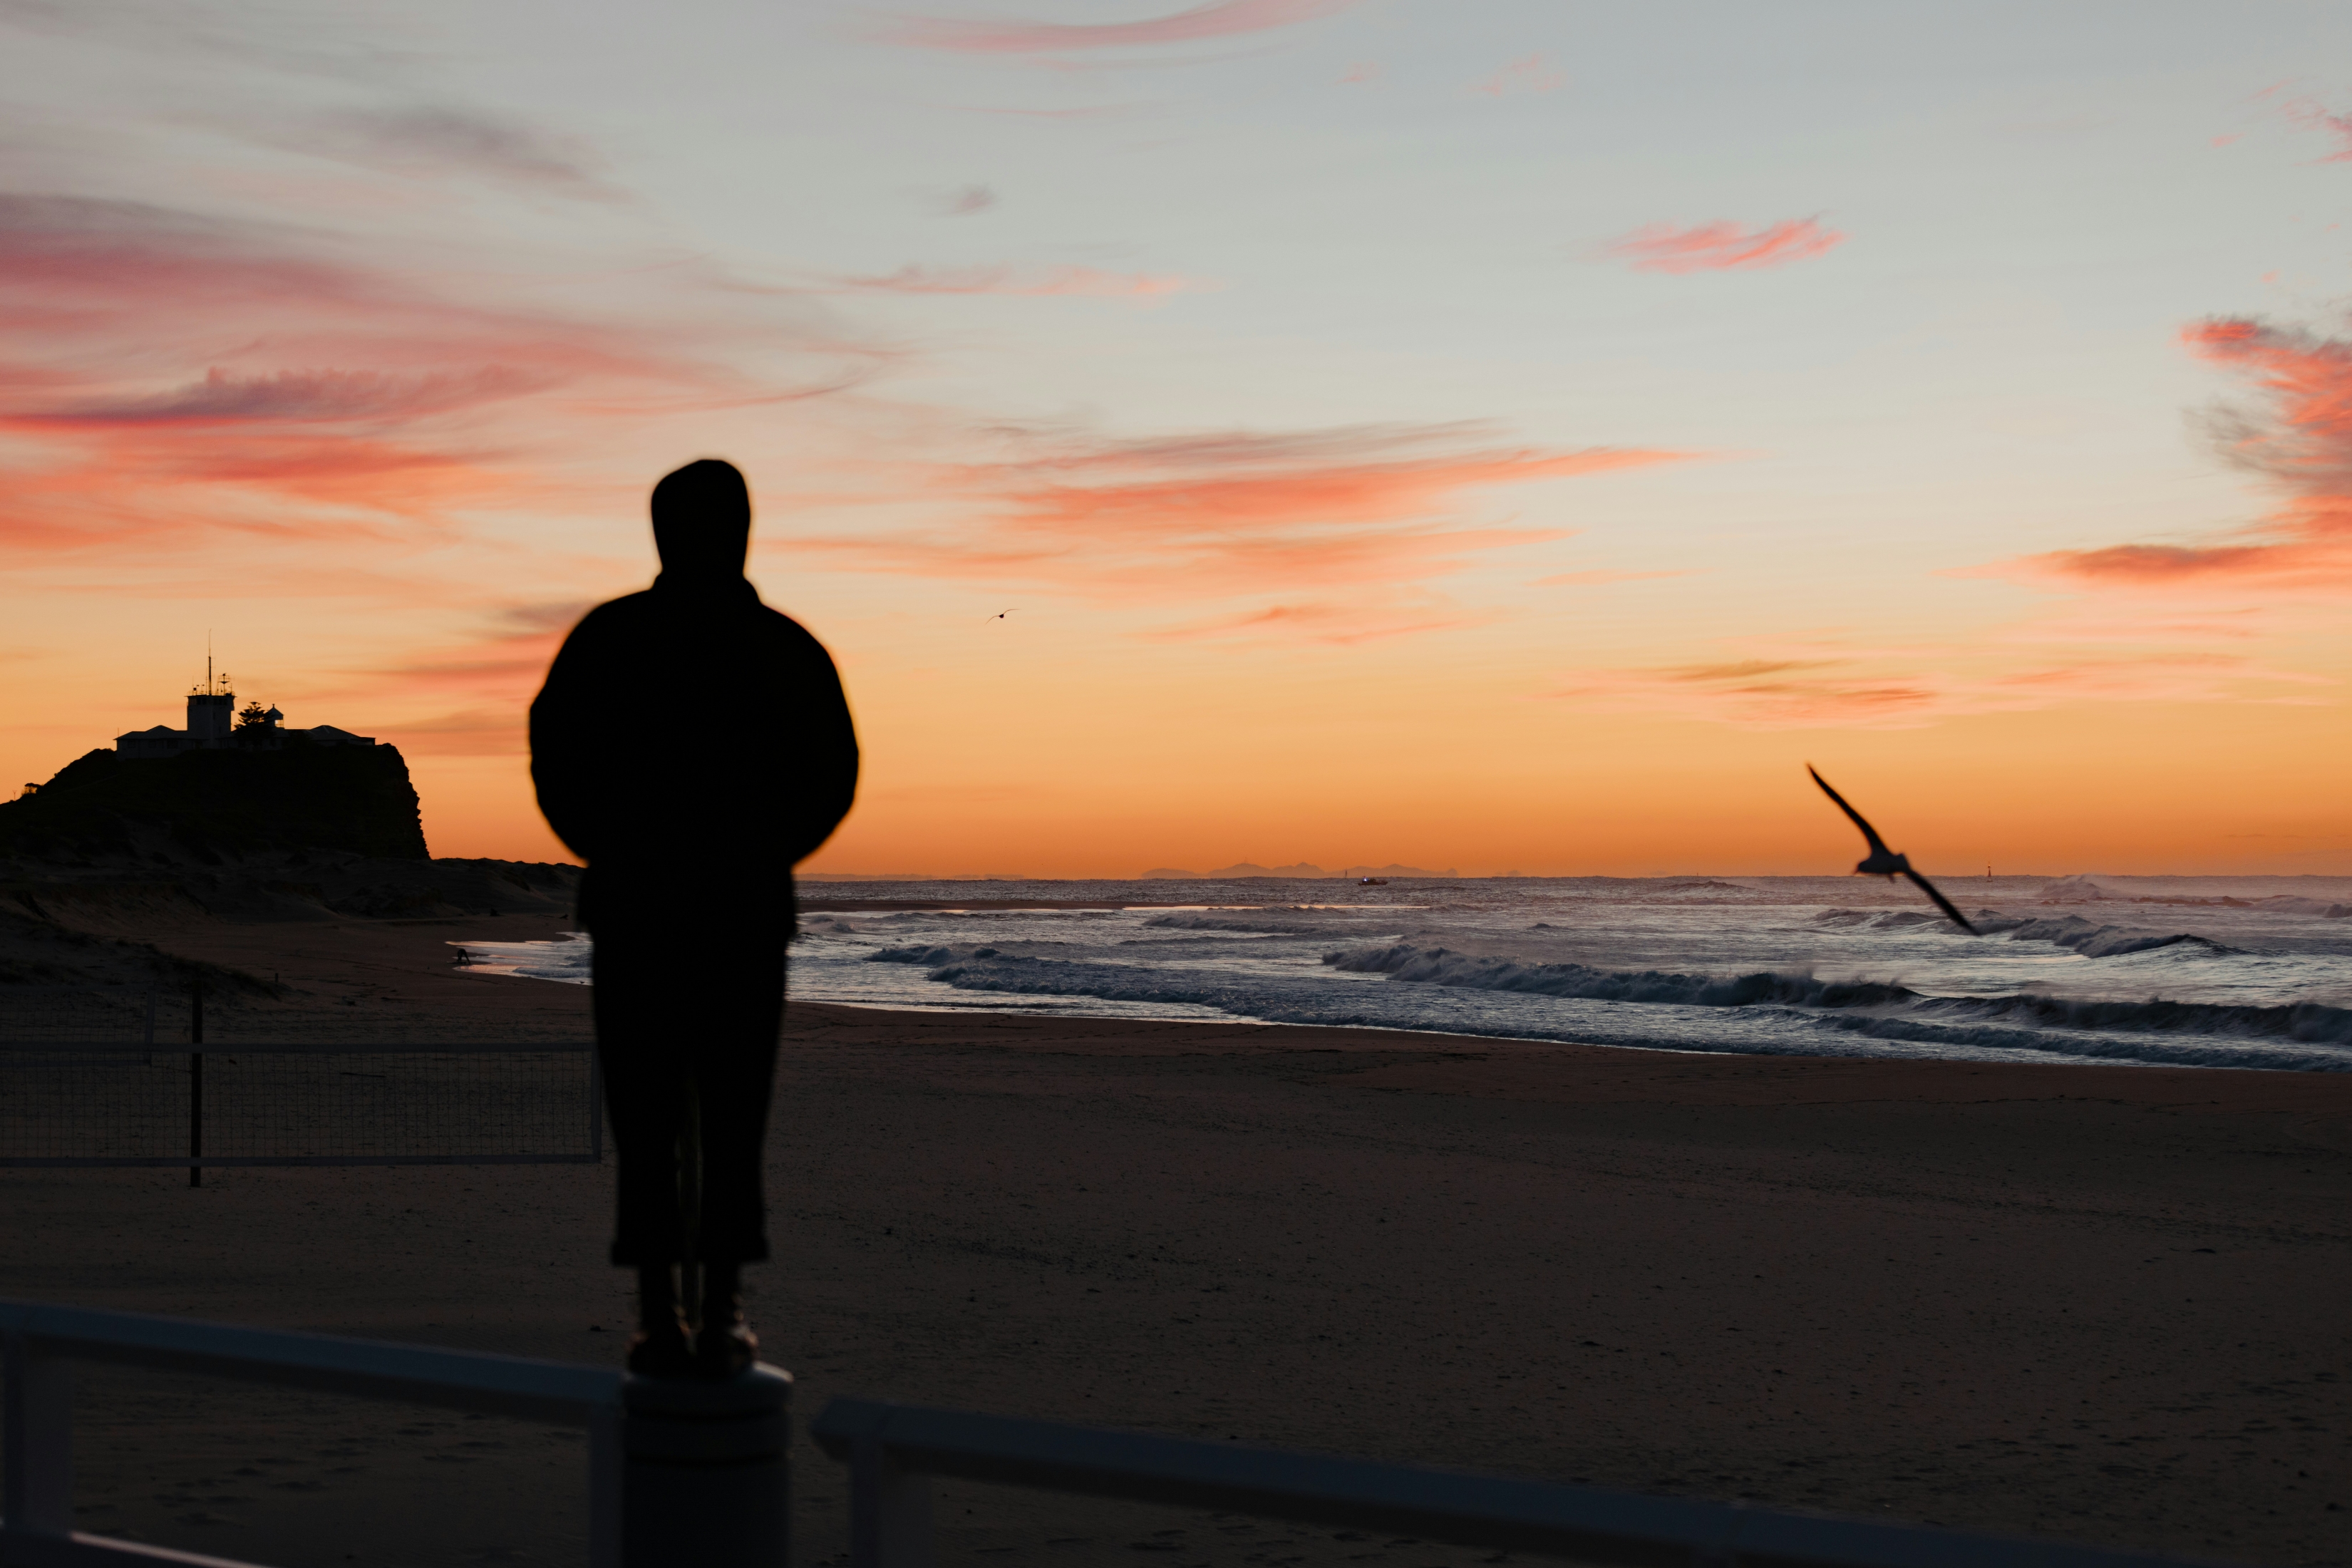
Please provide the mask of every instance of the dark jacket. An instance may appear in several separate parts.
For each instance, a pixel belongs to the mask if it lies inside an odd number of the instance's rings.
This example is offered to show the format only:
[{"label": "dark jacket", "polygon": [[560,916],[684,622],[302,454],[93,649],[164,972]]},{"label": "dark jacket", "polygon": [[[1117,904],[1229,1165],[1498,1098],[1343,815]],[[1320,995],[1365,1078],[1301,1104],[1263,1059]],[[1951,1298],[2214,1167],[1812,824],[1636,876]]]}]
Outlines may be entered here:
[{"label": "dark jacket", "polygon": [[851,807],[860,760],[852,721],[833,662],[823,646],[793,620],[763,605],[746,579],[677,583],[667,573],[652,588],[598,605],[567,637],[530,710],[531,769],[541,807],[554,832],[589,865],[581,907],[585,924],[674,921],[688,912],[726,921],[763,914],[790,918],[792,866],[819,847]]}]

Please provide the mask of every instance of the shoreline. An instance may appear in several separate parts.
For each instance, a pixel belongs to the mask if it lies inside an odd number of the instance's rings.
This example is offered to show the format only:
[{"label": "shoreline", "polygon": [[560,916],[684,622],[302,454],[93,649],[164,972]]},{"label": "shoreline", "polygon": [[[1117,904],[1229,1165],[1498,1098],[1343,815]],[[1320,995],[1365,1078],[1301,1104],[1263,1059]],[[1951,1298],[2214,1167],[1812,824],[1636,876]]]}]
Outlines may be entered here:
[{"label": "shoreline", "polygon": [[[280,1036],[289,1028],[312,1026],[323,1039],[359,1038],[369,1033],[443,1026],[469,1039],[500,1028],[517,1030],[519,1038],[546,1038],[556,1026],[589,1032],[587,985],[488,972],[488,966],[458,964],[456,951],[467,942],[554,941],[577,929],[566,915],[511,914],[306,923],[193,921],[147,932],[160,946],[181,956],[284,981],[285,999],[215,1002],[215,1028],[232,1017]],[[1341,1025],[1231,1020],[1161,1019],[1044,1013],[976,1005],[916,1009],[788,997],[788,1019],[808,1010],[836,1009],[882,1019],[1000,1019],[1004,1029],[1067,1026],[1087,1034],[1118,1028],[1286,1031],[1367,1041],[1346,1048],[1487,1050],[1511,1048],[1666,1058],[1680,1062],[1821,1064],[1923,1075],[1994,1071],[2086,1074],[2090,1085],[2122,1068],[2133,1074],[2242,1075],[2304,1085],[2325,1104],[2352,1094],[2352,1073],[2276,1068],[2166,1064],[2125,1058],[2016,1063],[1832,1055],[1783,1055],[1654,1045],[1621,1045]],[[522,988],[511,994],[452,987],[451,980],[479,987],[507,981]]]}]

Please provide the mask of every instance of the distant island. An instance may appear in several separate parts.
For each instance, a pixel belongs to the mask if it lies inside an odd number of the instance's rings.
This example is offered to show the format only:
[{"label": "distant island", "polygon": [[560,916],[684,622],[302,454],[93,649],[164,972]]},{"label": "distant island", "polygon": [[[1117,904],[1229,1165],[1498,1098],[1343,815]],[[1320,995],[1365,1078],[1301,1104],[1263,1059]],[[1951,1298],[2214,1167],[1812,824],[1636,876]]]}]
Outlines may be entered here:
[{"label": "distant island", "polygon": [[1386,866],[1353,866],[1332,871],[1304,862],[1272,868],[1244,862],[1205,872],[1170,868],[1156,868],[1143,872],[1139,879],[1231,880],[1253,878],[1307,879],[1380,878],[1386,879],[1450,879],[1459,876],[1455,868],[1434,870],[1392,863]]}]

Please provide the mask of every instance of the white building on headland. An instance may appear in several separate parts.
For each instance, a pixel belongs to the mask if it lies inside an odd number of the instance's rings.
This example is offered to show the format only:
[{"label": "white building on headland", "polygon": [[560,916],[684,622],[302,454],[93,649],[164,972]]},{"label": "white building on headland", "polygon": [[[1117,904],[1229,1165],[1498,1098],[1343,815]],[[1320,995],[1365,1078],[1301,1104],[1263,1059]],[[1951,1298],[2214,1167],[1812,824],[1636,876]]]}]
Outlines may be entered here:
[{"label": "white building on headland", "polygon": [[264,710],[253,703],[241,714],[236,711],[234,689],[229,676],[212,677],[208,661],[207,681],[186,695],[186,729],[161,725],[116,736],[116,753],[126,759],[171,757],[193,750],[280,750],[289,737],[313,744],[373,746],[378,742],[327,724],[301,730],[282,728],[283,714],[274,705]]}]

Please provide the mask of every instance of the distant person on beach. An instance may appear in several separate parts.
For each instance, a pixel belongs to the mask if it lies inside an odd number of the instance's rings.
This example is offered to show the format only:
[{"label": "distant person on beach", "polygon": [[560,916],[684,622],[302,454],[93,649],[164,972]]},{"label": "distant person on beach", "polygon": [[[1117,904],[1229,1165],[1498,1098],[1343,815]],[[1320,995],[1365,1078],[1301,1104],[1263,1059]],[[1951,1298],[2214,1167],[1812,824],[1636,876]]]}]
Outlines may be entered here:
[{"label": "distant person on beach", "polygon": [[[568,635],[530,710],[531,767],[540,805],[553,830],[586,864],[579,915],[593,938],[592,1007],[618,1162],[618,1219],[612,1262],[638,1270],[640,1327],[629,1343],[630,1370],[652,1375],[730,1375],[751,1364],[757,1347],[740,1306],[740,1266],[768,1258],[761,1167],[793,914],[792,868],[824,843],[852,805],[860,759],[851,718],[832,659],[806,629],[762,603],[743,573],[751,521],[748,487],[731,464],[706,458],[669,473],[652,491],[652,524],[662,569],[651,588],[596,606]],[[688,1214],[679,1156],[699,1134],[700,1212]],[[701,1321],[689,1324],[682,1311],[680,1265],[702,1269]]]}]

